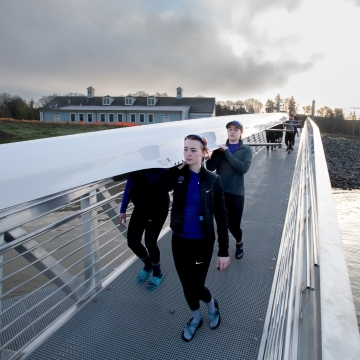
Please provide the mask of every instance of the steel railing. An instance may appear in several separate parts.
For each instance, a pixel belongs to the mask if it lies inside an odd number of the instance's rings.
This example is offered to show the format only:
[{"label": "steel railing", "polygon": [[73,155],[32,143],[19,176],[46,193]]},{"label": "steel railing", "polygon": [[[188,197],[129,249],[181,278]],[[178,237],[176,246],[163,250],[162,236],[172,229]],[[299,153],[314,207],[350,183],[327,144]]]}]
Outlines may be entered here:
[{"label": "steel railing", "polygon": [[[313,155],[313,147],[312,124],[307,120],[302,133],[291,188],[281,242],[264,330],[258,359],[299,359],[303,350],[310,351],[312,359],[321,359],[321,347],[317,342],[321,327],[320,312],[318,304],[320,294],[318,286],[319,278],[319,273],[316,269],[318,265],[318,248],[317,203],[314,181],[315,165]],[[302,329],[303,320],[309,316],[315,317],[314,326],[306,329],[306,334],[303,334]],[[305,356],[304,359],[310,358]]]},{"label": "steel railing", "polygon": [[[69,310],[84,302],[103,286],[104,282],[132,255],[126,244],[126,231],[118,226],[118,209],[124,183],[112,183],[108,180],[84,186],[16,207],[0,213],[0,229],[1,291],[0,295],[1,319],[0,347],[3,358],[16,358],[25,347]],[[131,213],[132,207],[127,210]]]}]

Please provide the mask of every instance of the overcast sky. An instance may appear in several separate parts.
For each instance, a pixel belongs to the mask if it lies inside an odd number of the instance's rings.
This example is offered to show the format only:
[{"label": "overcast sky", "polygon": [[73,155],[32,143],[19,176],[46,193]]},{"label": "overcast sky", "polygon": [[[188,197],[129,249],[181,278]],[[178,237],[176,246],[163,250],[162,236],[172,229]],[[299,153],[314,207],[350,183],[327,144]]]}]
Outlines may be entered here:
[{"label": "overcast sky", "polygon": [[42,95],[73,92],[85,93],[88,86],[94,86],[97,95],[117,96],[143,90],[151,94],[158,91],[174,96],[176,87],[181,86],[185,96],[214,96],[218,100],[243,100],[252,96],[263,102],[279,93],[283,97],[294,96],[301,106],[309,105],[314,98],[318,106],[341,107],[350,111],[350,107],[360,107],[359,85],[360,81],[359,66],[360,0],[130,0],[0,0],[0,91],[37,100]]}]

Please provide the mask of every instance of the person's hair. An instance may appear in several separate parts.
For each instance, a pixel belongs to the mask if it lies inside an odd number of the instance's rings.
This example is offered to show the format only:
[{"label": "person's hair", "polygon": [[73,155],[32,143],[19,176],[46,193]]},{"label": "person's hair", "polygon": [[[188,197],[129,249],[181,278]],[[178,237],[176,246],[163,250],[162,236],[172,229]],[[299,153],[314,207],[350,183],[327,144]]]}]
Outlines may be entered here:
[{"label": "person's hair", "polygon": [[209,158],[211,157],[211,153],[207,145],[208,145],[206,138],[196,134],[190,134],[192,135],[187,135],[184,140],[194,140],[198,141],[201,145],[201,147],[207,157]]}]

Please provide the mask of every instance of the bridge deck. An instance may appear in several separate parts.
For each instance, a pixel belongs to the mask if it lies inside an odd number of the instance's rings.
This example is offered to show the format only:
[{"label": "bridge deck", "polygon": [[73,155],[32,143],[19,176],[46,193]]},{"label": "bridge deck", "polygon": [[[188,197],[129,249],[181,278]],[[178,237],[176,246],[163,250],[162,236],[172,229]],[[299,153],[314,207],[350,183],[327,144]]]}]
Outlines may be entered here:
[{"label": "bridge deck", "polygon": [[258,353],[280,243],[297,151],[297,143],[294,152],[287,156],[284,147],[267,156],[264,150],[254,157],[252,166],[246,177],[246,198],[242,225],[244,236],[244,259],[238,260],[234,259],[235,240],[231,238],[230,245],[231,265],[225,272],[219,273],[215,268],[215,255],[208,274],[207,285],[218,300],[222,318],[221,326],[215,330],[210,330],[207,321],[206,307],[201,305],[205,323],[190,343],[185,343],[181,338],[181,331],[190,316],[173,263],[170,244],[171,232],[167,233],[159,242],[162,256],[162,268],[165,278],[160,288],[153,292],[146,291],[146,284],[135,285],[135,277],[141,266],[140,260],[136,261],[112,282],[110,290],[103,290],[90,302],[33,352],[28,358],[35,360],[68,359],[201,359],[256,359]]}]

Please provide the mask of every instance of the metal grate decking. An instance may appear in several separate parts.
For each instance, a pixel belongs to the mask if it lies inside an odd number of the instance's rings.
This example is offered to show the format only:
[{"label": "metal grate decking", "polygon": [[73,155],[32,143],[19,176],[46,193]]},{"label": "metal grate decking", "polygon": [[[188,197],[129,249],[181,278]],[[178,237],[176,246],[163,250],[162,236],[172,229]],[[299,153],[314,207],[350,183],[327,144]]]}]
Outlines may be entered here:
[{"label": "metal grate decking", "polygon": [[160,240],[162,267],[165,278],[160,288],[153,292],[146,291],[146,284],[135,285],[135,276],[142,266],[138,260],[122,273],[107,289],[100,292],[94,300],[82,309],[32,353],[28,358],[33,360],[74,359],[221,359],[253,359],[257,358],[279,246],[281,238],[297,151],[297,145],[291,155],[286,154],[284,147],[267,156],[264,150],[254,157],[252,166],[246,177],[246,192],[245,207],[242,225],[244,234],[244,258],[239,261],[234,258],[235,241],[231,237],[230,246],[231,265],[223,274],[215,270],[215,255],[207,279],[207,285],[218,300],[222,319],[221,327],[213,331],[208,328],[206,307],[201,305],[205,323],[190,343],[182,342],[181,331],[190,316],[173,263],[171,251],[170,232]]}]

